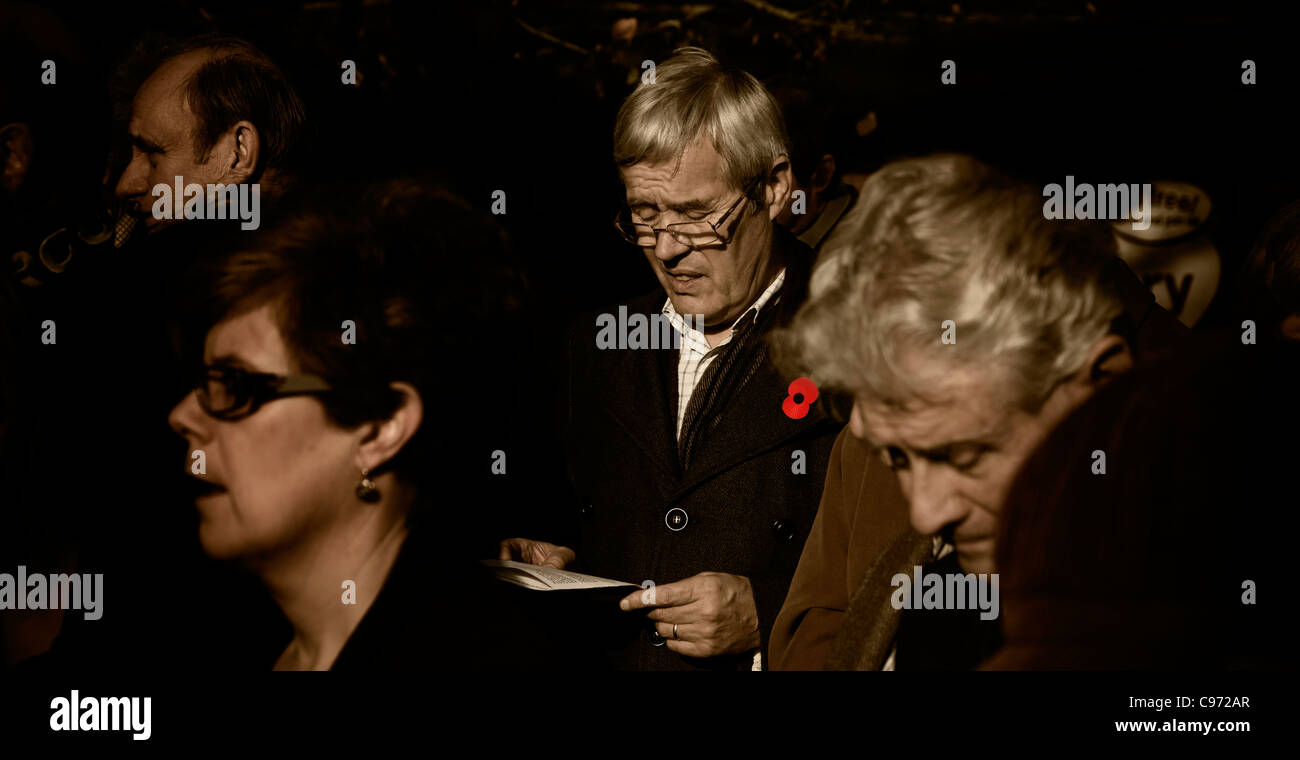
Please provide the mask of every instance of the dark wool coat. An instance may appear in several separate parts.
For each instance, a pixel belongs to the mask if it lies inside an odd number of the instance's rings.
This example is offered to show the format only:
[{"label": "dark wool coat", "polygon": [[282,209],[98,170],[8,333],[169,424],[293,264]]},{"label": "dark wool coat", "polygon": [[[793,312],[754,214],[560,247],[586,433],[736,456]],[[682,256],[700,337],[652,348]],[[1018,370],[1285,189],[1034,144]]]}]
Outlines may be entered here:
[{"label": "dark wool coat", "polygon": [[[767,336],[775,326],[787,324],[805,297],[814,254],[779,226],[773,238],[787,270],[777,303],[768,302],[754,323],[739,329],[693,391],[680,447],[676,439],[677,349],[598,350],[594,317],[570,334],[569,461],[581,521],[577,551],[582,570],[635,584],[675,582],[706,571],[744,575],[753,585],[763,651],[817,510],[831,447],[842,425],[832,420],[820,398],[803,419],[789,419],[781,409],[790,383],[772,364]],[[711,659],[689,658],[654,643],[649,620],[610,649],[616,667],[643,669],[749,669],[753,654]],[[666,294],[660,289],[628,304],[628,314],[659,315]]]}]

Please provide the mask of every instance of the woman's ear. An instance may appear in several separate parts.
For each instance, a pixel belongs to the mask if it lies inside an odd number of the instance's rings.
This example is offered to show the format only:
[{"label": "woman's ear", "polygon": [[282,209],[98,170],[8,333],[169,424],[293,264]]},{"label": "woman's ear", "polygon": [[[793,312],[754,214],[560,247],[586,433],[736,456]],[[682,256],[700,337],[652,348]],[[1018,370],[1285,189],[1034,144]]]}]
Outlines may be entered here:
[{"label": "woman's ear", "polygon": [[399,406],[388,418],[371,424],[359,447],[358,455],[360,459],[359,466],[373,470],[390,461],[415,435],[423,421],[423,405],[421,397],[415,387],[405,382],[394,382],[389,387],[400,396]]}]

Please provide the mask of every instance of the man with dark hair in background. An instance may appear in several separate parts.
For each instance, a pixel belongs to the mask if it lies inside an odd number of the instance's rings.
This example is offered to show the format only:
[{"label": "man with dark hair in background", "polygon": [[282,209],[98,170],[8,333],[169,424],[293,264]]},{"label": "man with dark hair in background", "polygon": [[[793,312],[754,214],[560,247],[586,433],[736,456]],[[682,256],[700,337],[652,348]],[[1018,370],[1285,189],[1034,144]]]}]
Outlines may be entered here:
[{"label": "man with dark hair in background", "polygon": [[190,185],[258,183],[263,193],[280,192],[290,182],[292,161],[305,118],[304,104],[273,61],[250,43],[229,36],[203,35],[163,49],[160,62],[134,94],[128,127],[132,155],[116,184],[115,193],[152,230],[164,224],[149,213],[155,201],[150,191],[157,185]]},{"label": "man with dark hair in background", "polygon": [[[184,382],[174,357],[173,317],[178,313],[178,283],[187,267],[231,247],[248,234],[234,207],[179,224],[153,218],[154,186],[238,186],[241,193],[258,186],[257,226],[270,225],[274,206],[291,186],[306,115],[302,101],[272,60],[247,41],[208,34],[134,55],[119,68],[118,93],[131,97],[127,131],[132,152],[115,183],[111,180],[121,162],[111,162],[106,178],[123,205],[96,244],[74,247],[49,298],[67,307],[53,318],[55,333],[22,370],[23,377],[52,377],[62,392],[52,399],[59,429],[85,431],[86,437],[61,436],[40,446],[31,457],[49,463],[60,488],[39,490],[28,499],[38,508],[62,513],[62,571],[104,572],[109,599],[103,619],[89,622],[69,615],[54,649],[93,664],[133,651],[162,653],[165,642],[142,634],[165,629],[188,610],[159,608],[156,599],[200,596],[204,587],[237,588],[192,544],[174,538],[191,535],[192,516],[175,507],[185,499],[186,480],[175,464],[180,455],[163,421]],[[41,323],[49,309],[29,310],[28,322]],[[24,328],[20,341],[38,340],[40,333]]]},{"label": "man with dark hair in background", "polygon": [[[820,250],[822,244],[852,207],[858,196],[858,189],[844,179],[854,130],[843,116],[812,93],[801,89],[788,89],[778,94],[786,120],[791,142],[791,168],[795,187],[790,203],[775,220],[791,230],[803,242],[815,250]],[[875,124],[872,113],[869,124]]]}]

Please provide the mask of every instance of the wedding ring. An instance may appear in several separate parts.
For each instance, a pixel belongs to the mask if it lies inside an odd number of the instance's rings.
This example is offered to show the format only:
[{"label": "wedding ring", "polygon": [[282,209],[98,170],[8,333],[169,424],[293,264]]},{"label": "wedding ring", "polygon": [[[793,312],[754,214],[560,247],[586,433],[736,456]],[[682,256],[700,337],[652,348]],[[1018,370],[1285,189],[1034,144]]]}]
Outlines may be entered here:
[{"label": "wedding ring", "polygon": [[674,640],[679,640],[678,633],[678,623],[673,624],[672,636]]}]

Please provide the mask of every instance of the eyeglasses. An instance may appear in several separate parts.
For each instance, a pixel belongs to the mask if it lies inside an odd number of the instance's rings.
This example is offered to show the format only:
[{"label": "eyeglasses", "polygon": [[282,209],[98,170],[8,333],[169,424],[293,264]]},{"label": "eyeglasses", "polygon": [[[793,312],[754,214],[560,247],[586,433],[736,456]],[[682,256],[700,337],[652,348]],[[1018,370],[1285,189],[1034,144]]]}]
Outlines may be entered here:
[{"label": "eyeglasses", "polygon": [[614,221],[614,225],[625,240],[644,248],[651,248],[657,246],[660,233],[666,231],[680,244],[689,248],[696,248],[729,243],[729,235],[724,236],[723,229],[741,203],[749,197],[760,181],[756,178],[744,191],[741,197],[733,203],[716,223],[705,220],[690,221],[674,223],[658,228],[651,225],[633,221],[630,210],[625,206]]},{"label": "eyeglasses", "polygon": [[252,415],[265,403],[283,397],[321,393],[334,390],[325,379],[315,375],[282,375],[252,372],[233,367],[216,365],[204,365],[198,373],[193,386],[200,406],[209,416],[226,421],[235,421]]}]

